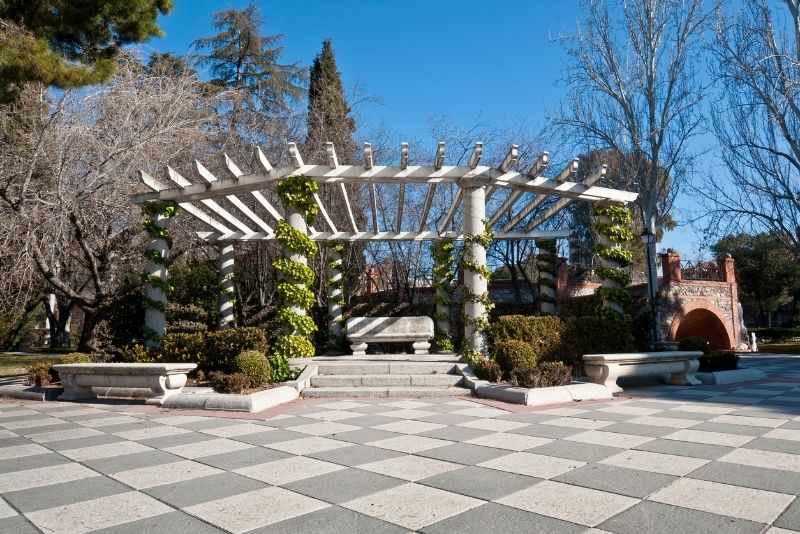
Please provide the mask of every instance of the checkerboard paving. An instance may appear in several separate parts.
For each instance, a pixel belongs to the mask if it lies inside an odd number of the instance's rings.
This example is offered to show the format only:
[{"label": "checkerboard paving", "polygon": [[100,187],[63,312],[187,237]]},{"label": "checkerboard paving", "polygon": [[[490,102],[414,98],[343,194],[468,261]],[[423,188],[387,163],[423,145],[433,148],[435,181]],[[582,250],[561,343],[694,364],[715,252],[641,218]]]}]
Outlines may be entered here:
[{"label": "checkerboard paving", "polygon": [[781,534],[800,530],[800,357],[743,357],[742,365],[760,367],[772,375],[768,381],[730,386],[651,386],[632,389],[613,401],[530,408],[464,399],[389,399],[325,400],[296,403],[269,419],[187,415],[179,412],[143,412],[119,406],[93,404],[0,402],[0,533],[59,532],[139,533],[151,530],[206,533],[283,532],[523,532],[743,532]]}]

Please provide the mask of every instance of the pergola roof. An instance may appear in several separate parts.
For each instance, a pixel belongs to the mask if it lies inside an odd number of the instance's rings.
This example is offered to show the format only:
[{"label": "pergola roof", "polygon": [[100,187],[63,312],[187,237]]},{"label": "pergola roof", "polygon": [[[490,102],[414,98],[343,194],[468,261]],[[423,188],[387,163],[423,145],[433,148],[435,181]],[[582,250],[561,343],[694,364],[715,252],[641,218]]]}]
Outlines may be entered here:
[{"label": "pergola roof", "polygon": [[[445,144],[439,141],[433,166],[409,166],[407,142],[401,145],[400,164],[396,166],[374,165],[370,143],[364,143],[364,160],[362,165],[340,165],[333,144],[327,143],[327,165],[305,164],[295,143],[288,143],[291,165],[274,169],[259,147],[255,147],[255,159],[261,170],[245,175],[226,154],[225,163],[230,176],[219,179],[197,160],[194,168],[200,181],[193,183],[171,168],[166,169],[171,188],[141,170],[141,181],[153,191],[134,196],[134,202],[141,204],[151,200],[176,202],[188,213],[209,227],[211,231],[198,232],[198,236],[207,241],[275,240],[274,223],[284,217],[263,192],[272,190],[281,178],[300,174],[311,178],[320,184],[338,185],[347,215],[347,230],[337,227],[318,194],[314,197],[320,208],[316,223],[326,227],[324,232],[309,226],[309,236],[316,241],[413,241],[462,238],[458,232],[447,231],[461,204],[463,187],[485,185],[487,202],[499,189],[510,189],[510,194],[487,220],[494,231],[493,239],[551,239],[570,236],[571,230],[536,230],[540,225],[575,201],[628,203],[636,200],[637,194],[593,185],[606,173],[606,165],[596,168],[581,182],[572,181],[578,170],[578,159],[573,159],[554,179],[541,176],[548,166],[548,152],[542,153],[531,168],[524,173],[512,170],[517,162],[517,145],[511,146],[498,168],[479,165],[483,144],[476,143],[466,166],[444,166]],[[410,184],[428,185],[416,231],[402,231],[405,187]],[[378,212],[377,184],[399,184],[396,221],[393,229],[381,228]],[[345,184],[363,185],[368,189],[371,213],[370,228],[359,228]],[[436,222],[428,219],[438,185],[455,183],[460,186],[448,210]],[[559,198],[546,211],[526,222],[526,218],[551,197]],[[224,197],[241,215],[237,215],[217,202]],[[535,194],[520,209],[514,209],[525,193]],[[249,199],[247,204],[240,196]]]}]

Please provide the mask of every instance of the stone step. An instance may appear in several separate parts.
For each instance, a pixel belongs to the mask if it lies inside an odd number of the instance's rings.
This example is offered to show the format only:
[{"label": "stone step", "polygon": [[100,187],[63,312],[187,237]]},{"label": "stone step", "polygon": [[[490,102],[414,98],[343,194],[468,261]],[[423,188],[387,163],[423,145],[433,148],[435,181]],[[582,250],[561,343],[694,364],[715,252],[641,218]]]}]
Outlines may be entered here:
[{"label": "stone step", "polygon": [[382,398],[389,397],[412,398],[437,397],[458,397],[471,395],[471,389],[456,387],[372,387],[359,386],[361,387],[317,387],[307,388],[302,391],[301,396],[308,398],[348,398],[367,397]]},{"label": "stone step", "polygon": [[461,375],[441,374],[425,374],[421,375],[415,374],[363,374],[355,375],[333,374],[311,376],[310,383],[312,387],[355,387],[359,386],[378,387],[389,387],[418,386],[451,387],[460,385],[464,379]]},{"label": "stone step", "polygon": [[318,367],[318,374],[323,375],[386,375],[390,374],[411,375],[422,375],[447,374],[456,370],[455,364],[447,362],[414,362],[393,361],[389,362],[319,362]]}]

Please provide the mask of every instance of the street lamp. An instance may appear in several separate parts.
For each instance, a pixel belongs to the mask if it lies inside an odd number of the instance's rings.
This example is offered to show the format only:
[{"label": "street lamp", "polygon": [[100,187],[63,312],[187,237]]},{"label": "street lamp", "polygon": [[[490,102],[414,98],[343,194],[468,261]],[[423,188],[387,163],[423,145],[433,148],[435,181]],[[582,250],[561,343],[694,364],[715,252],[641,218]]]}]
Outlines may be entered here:
[{"label": "street lamp", "polygon": [[657,315],[656,303],[657,291],[652,254],[652,246],[655,242],[656,235],[648,229],[650,228],[645,228],[640,237],[646,251],[647,269],[647,300],[650,308],[651,318],[652,332],[651,332],[653,349],[655,349],[658,341],[657,327],[658,328],[656,317]]}]

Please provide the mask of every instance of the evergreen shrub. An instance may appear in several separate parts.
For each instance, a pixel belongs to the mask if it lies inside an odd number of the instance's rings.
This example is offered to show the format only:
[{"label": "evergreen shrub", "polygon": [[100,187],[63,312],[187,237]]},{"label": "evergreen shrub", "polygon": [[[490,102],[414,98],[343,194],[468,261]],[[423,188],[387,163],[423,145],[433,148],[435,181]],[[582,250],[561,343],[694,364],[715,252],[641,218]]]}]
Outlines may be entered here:
[{"label": "evergreen shrub", "polygon": [[532,345],[524,341],[520,341],[515,339],[509,339],[495,344],[492,356],[499,366],[504,375],[509,375],[515,368],[535,366],[537,362],[537,355],[535,350]]},{"label": "evergreen shrub", "polygon": [[272,374],[270,364],[265,354],[255,350],[247,350],[239,354],[235,359],[235,371],[248,377],[251,381],[253,387],[259,387],[269,382]]},{"label": "evergreen shrub", "polygon": [[549,316],[535,316],[509,315],[500,317],[490,325],[489,332],[490,341],[492,348],[504,341],[513,340],[526,342],[532,347],[539,360],[556,360],[560,357],[564,327],[564,323],[559,317]]}]

